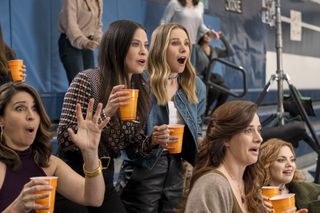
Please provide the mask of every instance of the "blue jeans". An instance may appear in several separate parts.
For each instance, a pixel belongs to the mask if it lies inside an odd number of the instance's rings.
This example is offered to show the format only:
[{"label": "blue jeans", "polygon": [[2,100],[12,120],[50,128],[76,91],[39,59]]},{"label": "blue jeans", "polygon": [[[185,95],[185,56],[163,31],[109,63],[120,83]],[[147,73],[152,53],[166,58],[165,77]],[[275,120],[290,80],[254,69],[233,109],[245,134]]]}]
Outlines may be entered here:
[{"label": "blue jeans", "polygon": [[69,83],[70,84],[74,77],[80,72],[87,69],[91,68],[95,68],[94,59],[94,54],[92,50],[88,49],[78,49],[72,46],[66,35],[62,33],[60,36],[58,43],[59,47],[59,53],[61,61],[63,64],[64,68],[65,68]]}]

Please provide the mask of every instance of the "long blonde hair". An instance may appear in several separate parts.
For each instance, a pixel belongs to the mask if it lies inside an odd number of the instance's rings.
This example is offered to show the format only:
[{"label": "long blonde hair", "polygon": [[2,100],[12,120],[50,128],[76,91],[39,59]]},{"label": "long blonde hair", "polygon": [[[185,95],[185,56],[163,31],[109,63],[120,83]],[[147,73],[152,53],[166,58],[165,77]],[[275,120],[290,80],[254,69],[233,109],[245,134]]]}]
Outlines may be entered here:
[{"label": "long blonde hair", "polygon": [[[186,29],[182,26],[178,24],[163,24],[156,28],[152,34],[148,60],[148,70],[150,74],[150,83],[152,91],[156,98],[159,105],[166,105],[169,99],[166,89],[166,81],[169,77],[171,73],[170,67],[167,61],[167,49],[169,44],[169,40],[171,33],[174,29],[181,29],[185,31],[190,41],[189,35]],[[179,84],[183,91],[186,95],[190,103],[198,103],[198,99],[196,93],[196,74],[195,70],[190,61],[190,55],[187,60],[185,69],[179,76]],[[190,54],[191,56],[191,51],[192,47],[189,41]]]}]

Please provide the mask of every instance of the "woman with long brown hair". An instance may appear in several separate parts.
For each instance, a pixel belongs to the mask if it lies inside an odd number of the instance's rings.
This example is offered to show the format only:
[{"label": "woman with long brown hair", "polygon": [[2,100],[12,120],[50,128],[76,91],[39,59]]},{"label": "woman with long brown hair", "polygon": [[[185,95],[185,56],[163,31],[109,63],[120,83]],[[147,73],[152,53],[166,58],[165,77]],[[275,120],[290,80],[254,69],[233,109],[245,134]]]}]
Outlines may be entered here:
[{"label": "woman with long brown hair", "polygon": [[79,149],[81,154],[84,158],[83,166],[85,177],[81,176],[72,170],[67,164],[57,157],[51,154],[51,143],[50,119],[46,112],[38,92],[30,85],[23,83],[6,83],[0,87],[0,212],[4,213],[17,212],[22,213],[33,212],[41,210],[49,212],[48,207],[36,203],[35,200],[42,198],[48,197],[48,194],[38,196],[40,191],[49,191],[53,189],[45,182],[38,180],[30,180],[31,177],[42,176],[55,176],[59,178],[57,185],[57,191],[69,199],[82,205],[100,206],[104,198],[105,186],[101,170],[102,169],[101,162],[98,157],[98,149],[100,137],[103,129],[109,121],[108,118],[100,122],[99,116],[103,106],[99,103],[96,112],[92,114],[93,102],[93,98],[88,102],[87,115],[84,119],[81,113],[81,106],[77,105],[76,110],[78,129],[76,134],[70,129],[66,132]]},{"label": "woman with long brown hair", "polygon": [[261,198],[258,192],[259,186],[256,177],[256,163],[258,158],[259,150],[262,140],[260,133],[261,127],[257,111],[257,105],[248,101],[230,101],[217,108],[212,115],[207,130],[206,135],[201,145],[199,157],[194,170],[191,182],[191,188],[186,202],[185,212],[215,212],[213,213],[226,212],[234,213],[241,212],[264,212],[266,211]]},{"label": "woman with long brown hair", "polygon": [[[120,199],[113,185],[114,165],[114,158],[121,156],[121,150],[126,150],[128,157],[134,158],[138,155],[143,155],[143,151],[147,151],[151,142],[144,133],[144,128],[149,107],[149,95],[145,78],[143,74],[147,60],[148,54],[148,41],[146,32],[142,26],[135,22],[127,20],[118,20],[110,24],[102,39],[98,57],[99,63],[99,68],[95,69],[89,69],[79,73],[72,81],[65,96],[62,111],[58,128],[58,139],[60,146],[60,151],[59,155],[76,171],[82,174],[82,157],[66,133],[68,128],[77,129],[76,119],[73,107],[80,102],[86,109],[87,105],[87,100],[92,97],[97,101],[103,103],[105,107],[103,110],[102,117],[107,116],[111,118],[110,122],[103,131],[99,147],[99,155],[104,167],[103,172],[106,184],[106,191],[105,200],[102,206],[98,208],[86,207],[80,209],[89,209],[83,212],[115,212],[120,213],[125,211]],[[128,104],[129,95],[123,88],[130,88],[139,89],[137,117],[137,121],[121,121],[118,110],[119,106]],[[64,212],[68,212],[67,208],[70,207],[70,203],[62,204]],[[80,212],[80,210],[71,209],[73,211]]]}]

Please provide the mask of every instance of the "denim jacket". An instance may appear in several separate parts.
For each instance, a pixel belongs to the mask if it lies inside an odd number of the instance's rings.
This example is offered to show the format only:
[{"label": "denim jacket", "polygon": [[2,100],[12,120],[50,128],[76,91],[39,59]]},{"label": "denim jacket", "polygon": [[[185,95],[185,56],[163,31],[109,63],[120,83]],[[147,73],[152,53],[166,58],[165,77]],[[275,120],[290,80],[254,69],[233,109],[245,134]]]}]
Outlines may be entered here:
[{"label": "denim jacket", "polygon": [[[185,130],[183,142],[183,149],[181,155],[182,159],[183,158],[192,164],[194,163],[194,159],[196,154],[199,150],[197,142],[198,137],[202,136],[202,117],[204,113],[205,109],[206,101],[206,88],[204,84],[199,77],[196,77],[196,94],[198,98],[198,104],[190,104],[187,98],[182,89],[179,89],[174,97],[174,102],[185,123]],[[153,128],[156,125],[169,124],[169,113],[168,106],[158,106],[155,96],[151,97],[152,105],[148,119],[146,127],[146,135],[151,136]],[[161,148],[155,148],[146,156],[142,159],[135,160],[135,162],[141,165],[150,169],[154,166],[157,160],[164,150]]]}]

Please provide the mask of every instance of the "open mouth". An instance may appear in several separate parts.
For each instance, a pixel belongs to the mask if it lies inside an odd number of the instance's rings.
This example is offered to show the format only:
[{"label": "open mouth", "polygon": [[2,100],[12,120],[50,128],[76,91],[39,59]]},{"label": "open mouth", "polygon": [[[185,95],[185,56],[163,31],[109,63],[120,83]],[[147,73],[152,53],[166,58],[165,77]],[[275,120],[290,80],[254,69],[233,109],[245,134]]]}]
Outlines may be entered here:
[{"label": "open mouth", "polygon": [[142,66],[144,66],[146,62],[146,60],[145,59],[142,59],[138,60],[138,63]]},{"label": "open mouth", "polygon": [[179,64],[184,64],[186,60],[186,58],[184,55],[183,57],[179,57],[177,61],[178,61]]},{"label": "open mouth", "polygon": [[31,127],[26,129],[28,133],[33,133],[35,130],[35,128]]},{"label": "open mouth", "polygon": [[259,153],[259,148],[252,148],[248,150],[251,152],[253,152],[257,154]]}]

